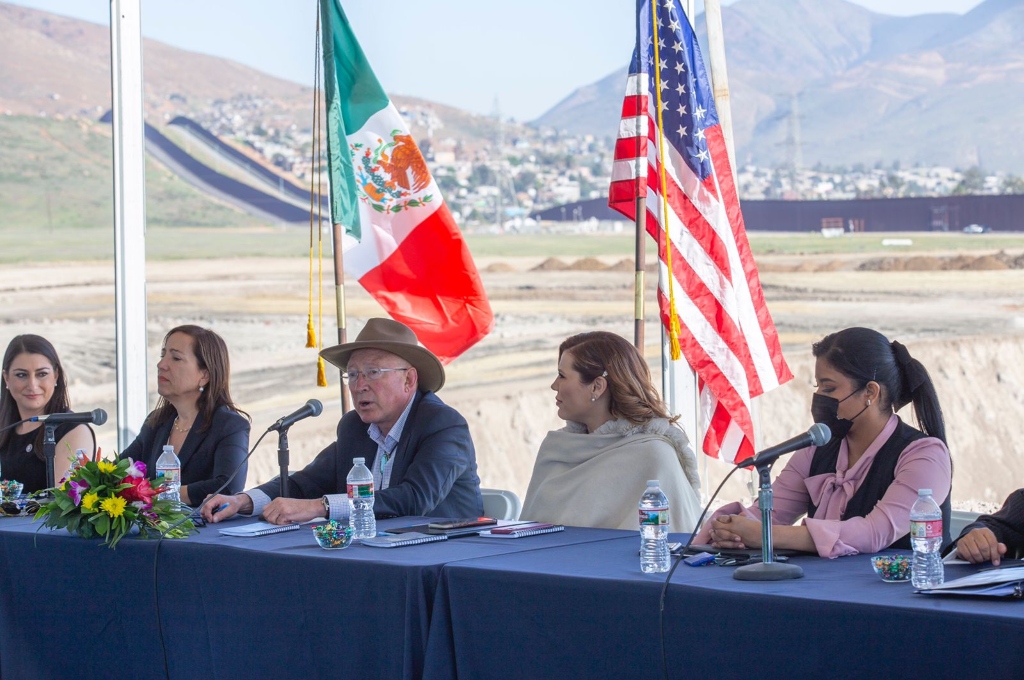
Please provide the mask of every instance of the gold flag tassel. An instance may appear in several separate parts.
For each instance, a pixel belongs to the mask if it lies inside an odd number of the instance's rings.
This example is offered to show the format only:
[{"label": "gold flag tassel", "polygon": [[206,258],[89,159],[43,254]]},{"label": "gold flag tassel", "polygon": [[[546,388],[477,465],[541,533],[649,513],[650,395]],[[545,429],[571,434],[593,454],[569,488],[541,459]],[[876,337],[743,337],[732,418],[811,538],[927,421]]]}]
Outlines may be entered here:
[{"label": "gold flag tassel", "polygon": [[[316,231],[318,248],[319,304],[319,335],[322,341],[322,200],[320,175],[322,171],[321,149],[322,141],[322,116],[320,112],[320,14],[318,9],[316,18],[313,105],[313,118],[311,148],[310,179],[310,206],[308,304],[306,348],[322,349],[322,345],[318,342],[313,313],[314,283],[314,230]],[[321,387],[327,386],[324,358],[317,356],[316,384]]]},{"label": "gold flag tassel", "polygon": [[663,245],[665,250],[665,262],[668,274],[669,302],[669,335],[671,360],[678,361],[681,357],[680,337],[681,331],[679,318],[676,310],[674,290],[674,275],[672,267],[672,245],[669,229],[669,209],[667,197],[667,184],[665,162],[660,69],[660,60],[657,13],[657,2],[651,2],[652,17],[654,60],[655,87],[657,108],[657,138],[659,158],[660,191],[662,200],[662,224],[664,231]]},{"label": "gold flag tassel", "polygon": [[[316,223],[318,255],[317,261],[318,305],[318,321],[320,342],[317,349],[322,350],[323,328],[323,240],[322,199],[323,195],[322,182],[323,169],[322,160],[323,117],[320,111],[320,103],[318,95],[315,102],[314,119],[315,147],[314,151],[317,160]],[[315,55],[315,92],[319,93],[320,67],[321,60],[320,55],[320,14],[318,10],[317,15],[317,22]],[[317,386],[322,387],[328,387],[324,359],[318,355],[317,364]],[[312,284],[310,290],[310,316],[309,329],[312,329]],[[312,257],[312,231],[310,244]],[[312,259],[310,271],[312,275]]]},{"label": "gold flag tassel", "polygon": [[318,357],[317,364],[317,385],[320,387],[324,387],[328,386],[326,378],[325,369],[325,365],[324,361],[322,357]]}]

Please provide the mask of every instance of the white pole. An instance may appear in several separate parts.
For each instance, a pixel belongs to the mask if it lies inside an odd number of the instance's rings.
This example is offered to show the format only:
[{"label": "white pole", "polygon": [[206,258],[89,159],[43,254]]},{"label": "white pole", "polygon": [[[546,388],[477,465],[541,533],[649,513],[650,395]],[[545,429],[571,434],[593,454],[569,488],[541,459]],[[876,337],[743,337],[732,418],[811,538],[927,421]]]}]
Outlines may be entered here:
[{"label": "white pole", "polygon": [[705,0],[705,17],[707,30],[712,84],[715,102],[735,183],[737,176],[737,171],[731,115],[731,102],[728,81],[720,0]]},{"label": "white pole", "polygon": [[142,52],[140,0],[110,0],[110,12],[115,254],[115,312],[118,448],[122,452],[135,438],[148,411],[147,370],[147,330],[145,252],[145,138],[143,104]]}]

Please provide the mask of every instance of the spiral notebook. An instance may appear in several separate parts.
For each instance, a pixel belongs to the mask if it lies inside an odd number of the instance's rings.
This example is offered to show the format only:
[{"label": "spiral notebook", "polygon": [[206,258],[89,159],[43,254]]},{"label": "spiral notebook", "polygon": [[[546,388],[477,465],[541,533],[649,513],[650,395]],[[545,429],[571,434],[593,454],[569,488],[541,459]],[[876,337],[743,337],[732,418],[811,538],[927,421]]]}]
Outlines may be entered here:
[{"label": "spiral notebook", "polygon": [[258,521],[253,523],[238,527],[228,527],[219,530],[219,534],[236,537],[250,537],[261,536],[296,530],[300,528],[300,524],[275,525],[264,521]]},{"label": "spiral notebook", "polygon": [[379,535],[375,537],[361,540],[361,544],[368,546],[383,548],[390,548],[421,544],[438,541],[447,540],[447,536],[443,534],[428,534],[416,532],[409,532],[405,533],[390,535]]},{"label": "spiral notebook", "polygon": [[535,522],[516,525],[505,526],[486,531],[480,533],[480,537],[497,538],[517,538],[558,532],[564,530],[564,526],[547,523],[539,523]]}]

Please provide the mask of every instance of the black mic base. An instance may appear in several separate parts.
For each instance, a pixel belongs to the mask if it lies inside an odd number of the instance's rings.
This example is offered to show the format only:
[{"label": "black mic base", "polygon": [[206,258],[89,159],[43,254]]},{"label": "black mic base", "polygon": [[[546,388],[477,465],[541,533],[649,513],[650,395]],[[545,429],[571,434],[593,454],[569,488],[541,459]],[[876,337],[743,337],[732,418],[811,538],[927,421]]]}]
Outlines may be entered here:
[{"label": "black mic base", "polygon": [[762,562],[736,568],[733,574],[734,579],[749,581],[775,581],[802,578],[804,574],[802,569],[797,565],[775,562]]}]

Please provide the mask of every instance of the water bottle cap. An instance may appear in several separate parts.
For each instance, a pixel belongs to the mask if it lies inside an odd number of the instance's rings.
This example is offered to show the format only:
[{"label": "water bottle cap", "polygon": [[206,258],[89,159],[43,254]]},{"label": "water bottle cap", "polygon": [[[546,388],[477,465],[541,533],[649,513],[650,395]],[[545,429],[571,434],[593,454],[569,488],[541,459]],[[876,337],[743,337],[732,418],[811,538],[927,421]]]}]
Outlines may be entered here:
[{"label": "water bottle cap", "polygon": [[932,495],[932,490],[930,489],[919,489],[918,493],[920,497],[921,496],[928,496]]},{"label": "water bottle cap", "polygon": [[174,448],[173,446],[168,444],[169,445],[164,445],[162,449],[162,452],[169,452],[173,453],[174,452]]},{"label": "water bottle cap", "polygon": [[365,464],[365,458],[361,457],[358,457],[353,459],[353,464],[356,465],[361,465]]},{"label": "water bottle cap", "polygon": [[656,480],[648,480],[647,482],[647,486],[649,487],[653,487],[660,486],[659,480],[654,479]]}]

